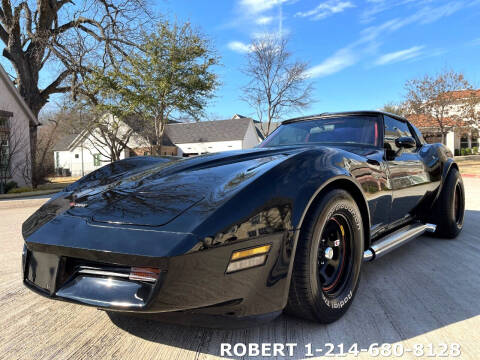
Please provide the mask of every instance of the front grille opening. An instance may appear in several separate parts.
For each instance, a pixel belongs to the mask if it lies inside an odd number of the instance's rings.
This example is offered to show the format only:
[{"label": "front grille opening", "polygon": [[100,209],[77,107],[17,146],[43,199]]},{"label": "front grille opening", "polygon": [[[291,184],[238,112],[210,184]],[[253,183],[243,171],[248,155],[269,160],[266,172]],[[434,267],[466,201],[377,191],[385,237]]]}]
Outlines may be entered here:
[{"label": "front grille opening", "polygon": [[90,276],[108,277],[129,278],[130,270],[130,266],[124,266],[108,264],[73,258],[62,257],[60,264],[57,279],[58,288],[62,287],[65,283],[82,274]]}]

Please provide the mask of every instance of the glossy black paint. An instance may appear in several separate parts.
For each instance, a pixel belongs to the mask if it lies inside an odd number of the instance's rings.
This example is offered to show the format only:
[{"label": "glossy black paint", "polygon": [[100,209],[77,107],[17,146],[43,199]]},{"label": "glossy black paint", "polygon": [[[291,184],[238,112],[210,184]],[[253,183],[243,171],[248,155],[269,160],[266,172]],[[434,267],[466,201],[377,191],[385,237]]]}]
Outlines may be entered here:
[{"label": "glossy black paint", "polygon": [[[239,317],[282,311],[286,304],[297,238],[305,215],[326,190],[339,187],[351,191],[362,213],[367,244],[413,219],[426,217],[450,168],[456,166],[448,149],[439,144],[426,145],[418,131],[411,127],[417,146],[388,157],[383,147],[349,144],[334,144],[287,146],[209,154],[187,159],[168,157],[147,157],[129,158],[106,166],[86,176],[62,191],[44,205],[22,225],[26,248],[23,258],[24,284],[50,297],[118,311],[160,312],[183,311]],[[80,275],[77,270],[83,262],[104,268],[114,266],[127,273],[131,266],[155,267],[161,270],[160,280],[153,284],[120,278]],[[263,244],[272,244],[265,265],[225,275],[232,251]],[[353,114],[376,115],[383,130],[383,114],[378,112],[357,112]],[[329,117],[331,113],[310,118]],[[287,121],[309,121],[305,118]]]}]

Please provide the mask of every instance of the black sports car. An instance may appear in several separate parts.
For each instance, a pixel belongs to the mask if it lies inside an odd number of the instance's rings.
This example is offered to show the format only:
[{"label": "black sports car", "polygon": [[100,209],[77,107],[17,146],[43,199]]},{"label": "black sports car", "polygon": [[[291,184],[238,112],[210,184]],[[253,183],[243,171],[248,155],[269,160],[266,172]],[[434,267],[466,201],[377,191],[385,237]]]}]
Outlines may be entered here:
[{"label": "black sports car", "polygon": [[464,187],[456,164],[450,151],[442,144],[426,144],[420,132],[404,118],[391,114],[373,111],[329,113],[284,121],[267,139],[254,149],[208,154],[192,158],[162,157],[133,157],[110,164],[84,177],[57,194],[24,223],[23,281],[27,287],[51,298],[70,301],[112,311],[156,313],[210,314],[235,319],[268,314],[277,315],[284,310],[304,318],[326,323],[337,320],[351,304],[358,286],[362,262],[374,259],[427,231],[440,237],[453,238],[462,230],[464,215]]}]

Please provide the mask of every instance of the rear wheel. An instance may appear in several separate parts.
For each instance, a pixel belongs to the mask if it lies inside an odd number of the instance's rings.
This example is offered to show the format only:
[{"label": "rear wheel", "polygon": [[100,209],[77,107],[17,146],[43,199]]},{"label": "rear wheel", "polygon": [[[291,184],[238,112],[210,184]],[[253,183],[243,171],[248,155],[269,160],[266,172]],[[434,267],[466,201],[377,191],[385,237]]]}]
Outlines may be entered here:
[{"label": "rear wheel", "polygon": [[297,246],[288,302],[286,311],[291,314],[323,323],[330,323],[340,318],[346,311],[350,305],[357,289],[363,256],[363,226],[360,212],[355,202],[349,193],[343,190],[332,190],[324,195],[319,203],[307,216],[304,222]]},{"label": "rear wheel", "polygon": [[465,206],[465,195],[463,181],[457,169],[452,168],[449,172],[435,205],[434,217],[432,222],[438,225],[434,235],[446,238],[455,238],[461,231],[463,227]]}]

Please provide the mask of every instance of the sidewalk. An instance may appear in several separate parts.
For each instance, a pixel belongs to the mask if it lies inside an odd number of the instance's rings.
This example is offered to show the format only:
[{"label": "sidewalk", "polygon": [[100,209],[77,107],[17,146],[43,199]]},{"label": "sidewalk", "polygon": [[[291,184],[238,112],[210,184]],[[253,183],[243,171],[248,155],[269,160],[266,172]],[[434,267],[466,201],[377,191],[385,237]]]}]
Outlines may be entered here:
[{"label": "sidewalk", "polygon": [[477,161],[474,160],[470,161],[462,161],[456,163],[458,164],[462,177],[479,178],[480,178],[480,161]]},{"label": "sidewalk", "polygon": [[62,189],[51,189],[49,190],[42,190],[26,192],[21,193],[5,194],[0,194],[0,201],[5,200],[14,200],[19,199],[17,200],[35,198],[53,194],[58,192]]}]

